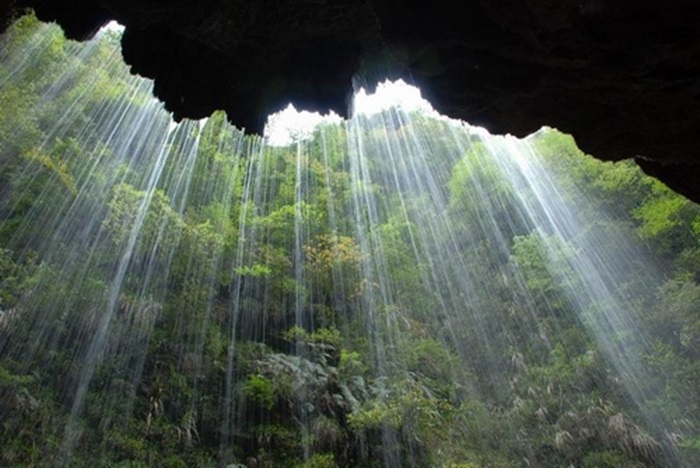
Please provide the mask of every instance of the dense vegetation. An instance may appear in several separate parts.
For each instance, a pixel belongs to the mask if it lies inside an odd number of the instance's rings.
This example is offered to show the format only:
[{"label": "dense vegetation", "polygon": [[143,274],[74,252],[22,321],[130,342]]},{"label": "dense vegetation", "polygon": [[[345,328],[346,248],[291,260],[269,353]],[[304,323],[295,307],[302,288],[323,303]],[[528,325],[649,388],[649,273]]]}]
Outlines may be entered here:
[{"label": "dense vegetation", "polygon": [[130,75],[119,58],[117,33],[107,32],[88,46],[67,42],[57,30],[26,16],[6,34],[0,56],[0,464],[11,466],[356,466],[698,466],[700,460],[700,208],[643,175],[632,163],[603,164],[580,153],[570,137],[546,128],[526,141],[493,137],[457,122],[397,109],[318,127],[310,137],[285,147],[271,147],[230,127],[219,113],[204,122],[173,124],[150,95],[149,83]]}]

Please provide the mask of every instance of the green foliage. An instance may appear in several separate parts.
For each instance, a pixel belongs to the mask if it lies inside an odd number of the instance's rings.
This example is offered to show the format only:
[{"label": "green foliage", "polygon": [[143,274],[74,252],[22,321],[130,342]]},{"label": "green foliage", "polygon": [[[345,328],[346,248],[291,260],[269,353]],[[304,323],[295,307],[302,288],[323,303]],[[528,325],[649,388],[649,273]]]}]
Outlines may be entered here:
[{"label": "green foliage", "polygon": [[368,369],[367,365],[363,362],[361,354],[355,351],[341,350],[340,359],[338,368],[341,378],[348,379],[354,376],[361,376],[366,373]]},{"label": "green foliage", "polygon": [[651,238],[666,234],[675,227],[681,224],[681,219],[679,219],[679,215],[683,208],[689,202],[661,185],[660,183],[654,184],[656,191],[661,194],[639,207],[635,214],[637,218],[641,220],[642,224],[639,230],[641,236],[645,238]]},{"label": "green foliage", "polygon": [[269,410],[272,408],[275,402],[274,388],[272,382],[262,375],[257,374],[255,375],[250,375],[244,385],[244,392],[247,398]]},{"label": "green foliage", "polygon": [[653,242],[661,252],[670,253],[675,253],[697,246],[700,236],[698,236],[698,230],[693,228],[700,221],[700,207],[679,195],[672,192],[656,180],[652,185],[652,189],[648,199],[635,210],[634,215],[639,222],[638,232],[641,238]]},{"label": "green foliage", "polygon": [[113,196],[109,203],[109,214],[103,222],[103,226],[112,236],[114,244],[123,244],[136,234],[132,229],[137,228],[139,242],[142,246],[153,245],[157,239],[163,238],[157,243],[166,246],[170,246],[178,241],[184,224],[178,214],[172,209],[168,198],[163,191],[157,190],[150,194],[144,191],[138,190],[127,184],[118,184],[113,191]]},{"label": "green foliage", "polygon": [[[580,153],[571,137],[546,129],[522,143],[487,137],[453,122],[394,110],[345,125],[326,124],[292,147],[270,148],[230,127],[223,112],[216,113],[203,125],[185,121],[176,127],[152,112],[151,87],[131,76],[119,61],[114,32],[88,48],[65,40],[59,31],[26,16],[7,32],[0,65],[0,320],[0,415],[0,464],[11,466],[61,465],[70,430],[78,433],[69,463],[78,466],[229,466],[243,460],[250,465],[319,467],[399,465],[404,466],[614,466],[697,465],[700,405],[692,397],[700,386],[700,247],[700,208],[646,177],[631,161],[605,165]],[[616,302],[582,294],[586,282],[573,267],[588,243],[601,258],[615,249],[595,242],[611,238],[640,239],[638,269],[664,265],[662,282],[609,260],[595,278],[632,312],[616,315]],[[562,235],[536,227],[538,217],[558,217],[542,208],[545,200],[507,160],[512,145],[532,164],[546,163],[563,201],[580,213],[580,229]],[[647,368],[649,378],[629,384],[617,359],[638,334],[643,345],[627,365]],[[145,121],[167,141],[139,132]],[[15,55],[26,52],[33,58],[24,65]],[[130,123],[127,134],[116,132],[122,121]],[[603,326],[586,329],[597,318]]]},{"label": "green foliage", "polygon": [[513,237],[513,242],[511,259],[523,276],[529,292],[542,307],[547,306],[557,311],[565,309],[567,305],[566,292],[575,286],[575,276],[569,264],[569,259],[573,257],[574,253],[572,249],[554,236],[547,237],[538,232],[534,232],[529,235]]},{"label": "green foliage", "polygon": [[14,252],[9,249],[4,249],[0,248],[0,309],[3,313],[7,313],[16,306],[17,302],[24,293],[31,288],[36,268],[34,256],[36,254],[31,253],[25,258],[18,261],[14,258]]},{"label": "green foliage", "polygon": [[333,453],[326,453],[322,454],[318,453],[314,453],[310,458],[297,466],[300,468],[336,468],[339,466],[336,461]]},{"label": "green foliage", "polygon": [[315,344],[326,344],[335,347],[339,347],[341,343],[341,335],[338,329],[332,328],[320,328],[310,333],[296,325],[284,333],[285,338],[293,342],[300,341]]},{"label": "green foliage", "polygon": [[32,149],[24,154],[25,158],[31,161],[34,161],[40,164],[49,171],[56,175],[60,182],[74,195],[77,193],[76,183],[69,171],[66,162],[58,162],[52,159],[50,155],[40,153],[37,149]]},{"label": "green foliage", "polygon": [[458,359],[453,355],[439,342],[433,339],[424,339],[412,340],[408,344],[403,354],[406,368],[410,371],[417,372],[427,377],[441,381],[450,381],[453,377],[452,373],[453,367]]},{"label": "green foliage", "polygon": [[237,275],[256,277],[254,278],[267,276],[273,271],[268,267],[261,264],[256,263],[252,265],[246,266],[236,267],[234,271]]}]

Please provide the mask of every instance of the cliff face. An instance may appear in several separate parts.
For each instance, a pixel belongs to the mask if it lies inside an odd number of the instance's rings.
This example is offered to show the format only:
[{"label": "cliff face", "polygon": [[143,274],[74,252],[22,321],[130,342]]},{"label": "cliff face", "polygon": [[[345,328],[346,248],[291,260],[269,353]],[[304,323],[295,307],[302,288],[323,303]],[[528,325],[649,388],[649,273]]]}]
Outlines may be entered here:
[{"label": "cliff face", "polygon": [[[485,127],[494,133],[511,133],[521,137],[546,124],[574,135],[581,149],[605,160],[636,158],[643,169],[695,201],[700,201],[700,27],[700,5],[691,0],[476,0],[432,2],[406,2],[395,0],[277,0],[273,1],[213,0],[17,0],[14,8],[32,7],[42,20],[59,22],[70,38],[84,39],[112,18],[126,26],[122,51],[133,72],[155,79],[155,93],[178,118],[207,116],[215,109],[224,109],[233,123],[253,132],[260,132],[267,116],[292,101],[300,108],[345,114],[353,83],[372,87],[379,79],[400,77],[420,87],[424,95],[440,113]],[[1,17],[13,7],[5,5]]]}]

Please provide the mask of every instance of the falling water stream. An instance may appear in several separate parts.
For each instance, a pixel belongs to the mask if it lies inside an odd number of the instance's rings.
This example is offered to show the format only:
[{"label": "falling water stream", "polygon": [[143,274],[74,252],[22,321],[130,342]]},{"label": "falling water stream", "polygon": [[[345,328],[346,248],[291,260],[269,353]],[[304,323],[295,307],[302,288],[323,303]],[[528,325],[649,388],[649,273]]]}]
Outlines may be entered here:
[{"label": "falling water stream", "polygon": [[[547,128],[525,139],[491,135],[481,128],[398,105],[371,112],[358,109],[349,121],[325,120],[285,144],[242,134],[217,113],[207,120],[176,123],[151,94],[152,82],[130,75],[119,54],[119,32],[109,29],[83,45],[64,40],[57,28],[24,18],[3,37],[1,59],[0,180],[0,427],[4,449],[0,464],[79,466],[497,466],[690,466],[698,448],[698,397],[688,376],[690,392],[674,386],[682,368],[658,362],[670,352],[652,325],[663,284],[678,276],[674,264],[633,235],[634,216],[623,219],[605,197],[571,174],[590,164],[566,136]],[[696,309],[670,332],[687,352],[677,360],[697,368],[696,337],[700,332]],[[680,289],[697,287],[687,275]]]}]

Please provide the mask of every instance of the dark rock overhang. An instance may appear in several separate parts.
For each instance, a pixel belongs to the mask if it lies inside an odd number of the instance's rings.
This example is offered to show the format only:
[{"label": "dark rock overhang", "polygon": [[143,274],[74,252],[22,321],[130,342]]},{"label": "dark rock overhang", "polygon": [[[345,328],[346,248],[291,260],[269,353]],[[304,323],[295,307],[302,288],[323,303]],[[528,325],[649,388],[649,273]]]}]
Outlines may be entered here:
[{"label": "dark rock overhang", "polygon": [[486,128],[493,133],[509,133],[523,137],[545,124],[572,134],[583,150],[604,160],[635,158],[644,170],[695,201],[700,201],[700,159],[697,154],[700,132],[700,3],[683,0],[474,0],[431,2],[407,2],[395,0],[167,0],[18,0],[0,12],[6,16],[11,9],[32,8],[41,20],[58,22],[70,38],[85,39],[112,18],[126,27],[122,42],[124,58],[135,73],[154,79],[154,91],[176,118],[200,118],[222,108],[234,124],[251,132],[260,132],[268,115],[292,102],[299,108],[346,115],[353,83],[369,87],[386,78],[401,78],[416,85],[439,112]]}]

